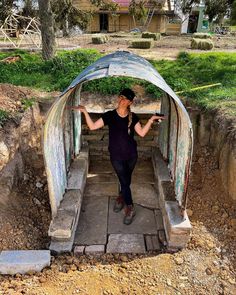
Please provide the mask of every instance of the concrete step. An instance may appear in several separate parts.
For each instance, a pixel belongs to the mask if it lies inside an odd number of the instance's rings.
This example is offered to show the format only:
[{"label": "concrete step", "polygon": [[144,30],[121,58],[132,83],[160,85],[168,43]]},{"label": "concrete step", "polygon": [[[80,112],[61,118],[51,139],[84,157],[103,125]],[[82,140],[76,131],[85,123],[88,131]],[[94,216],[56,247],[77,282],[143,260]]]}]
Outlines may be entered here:
[{"label": "concrete step", "polygon": [[57,215],[52,219],[49,229],[49,236],[51,236],[51,243],[49,249],[56,253],[61,253],[71,251],[73,246],[75,233],[79,219],[81,206],[85,188],[88,171],[89,161],[89,154],[88,145],[84,144],[79,155],[73,162],[70,167],[70,171],[68,173],[68,178],[67,189],[57,211]]},{"label": "concrete step", "polygon": [[72,235],[73,229],[75,225],[76,219],[77,214],[79,214],[80,208],[82,201],[82,195],[80,190],[71,190],[66,192],[55,217],[56,218],[53,218],[50,224],[48,235],[55,239],[61,240],[70,239]]},{"label": "concrete step", "polygon": [[145,253],[146,251],[144,239],[144,236],[141,234],[110,234],[109,237],[107,247],[107,253]]},{"label": "concrete step", "polygon": [[9,275],[14,275],[18,273],[21,274],[25,274],[31,271],[38,272],[39,272],[45,267],[50,265],[50,261],[51,257],[50,252],[49,250],[14,250],[10,251],[2,251],[0,254],[0,274]]},{"label": "concrete step", "polygon": [[[115,198],[118,194],[118,179],[111,164],[110,160],[100,160],[100,156],[90,159],[90,164],[86,187],[79,220],[74,242],[76,255],[80,255],[85,253],[93,255],[100,255],[103,253],[143,253],[147,251],[159,251],[161,246],[161,241],[155,242],[155,237],[159,237],[158,230],[163,230],[163,223],[161,219],[161,213],[158,202],[158,196],[153,184],[154,178],[154,173],[151,161],[138,160],[133,175],[133,179],[131,188],[136,210],[136,216],[133,221],[129,226],[123,224],[124,213],[123,210],[118,213],[113,213],[113,207]],[[146,249],[145,235],[154,236],[152,246]]]},{"label": "concrete step", "polygon": [[101,196],[100,197],[96,196],[85,196],[84,199],[76,233],[74,242],[78,245],[93,245],[97,244],[101,245],[105,245],[107,241],[107,227],[108,205],[108,198]]},{"label": "concrete step", "polygon": [[166,163],[163,159],[159,150],[155,148],[153,151],[153,155],[152,160],[154,168],[155,178],[155,186],[159,193],[159,203],[162,214],[164,228],[167,241],[167,246],[168,250],[172,251],[176,251],[185,247],[190,237],[191,229],[191,225],[187,215],[186,211],[182,211],[175,197],[175,193],[173,185],[168,168]]},{"label": "concrete step", "polygon": [[[71,251],[73,244],[76,246],[75,251],[76,255],[86,254],[93,255],[100,255],[103,253],[143,253],[149,251],[162,251],[163,246],[169,249],[179,249],[185,246],[190,234],[189,220],[180,216],[179,208],[176,199],[169,201],[173,197],[171,190],[171,180],[167,166],[160,153],[154,154],[153,159],[154,167],[151,160],[144,160],[139,158],[133,174],[131,189],[136,210],[136,215],[132,223],[128,226],[123,224],[124,212],[123,210],[118,213],[113,213],[113,206],[115,199],[119,191],[119,183],[112,166],[110,160],[101,159],[101,156],[94,156],[90,157],[90,163],[81,205],[80,206],[80,214],[77,221],[78,225],[74,231],[70,231],[69,226],[63,234],[57,235],[57,241],[53,240],[49,248],[57,252]],[[71,188],[78,189],[79,179],[74,174],[68,183]],[[82,161],[71,165],[71,169],[76,173],[76,169],[83,166]],[[64,235],[67,239],[59,240],[58,237]],[[66,206],[67,210],[70,206],[70,202]],[[170,183],[170,187],[166,188]],[[71,235],[71,239],[67,238]]]}]

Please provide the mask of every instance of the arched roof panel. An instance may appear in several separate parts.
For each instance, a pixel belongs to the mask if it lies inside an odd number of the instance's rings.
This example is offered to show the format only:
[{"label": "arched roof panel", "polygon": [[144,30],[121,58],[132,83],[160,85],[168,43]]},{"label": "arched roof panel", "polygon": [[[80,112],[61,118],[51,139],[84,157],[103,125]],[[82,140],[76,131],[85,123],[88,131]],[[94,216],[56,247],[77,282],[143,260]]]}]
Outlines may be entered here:
[{"label": "arched roof panel", "polygon": [[[51,135],[53,130],[61,134],[60,130],[64,107],[70,93],[75,89],[80,88],[83,83],[91,80],[114,76],[125,76],[145,80],[160,88],[174,103],[178,119],[178,139],[176,153],[177,160],[175,164],[174,179],[176,198],[182,208],[186,206],[186,199],[188,178],[192,153],[193,136],[192,133],[192,125],[190,119],[186,110],[179,98],[153,66],[145,59],[132,53],[125,51],[117,51],[117,52],[104,56],[89,66],[74,79],[70,85],[61,95],[56,101],[49,112],[44,133],[44,150],[47,174],[48,175],[49,189],[52,193],[56,191],[55,187],[60,181],[60,176],[63,181],[63,186],[60,190],[62,193],[66,188],[64,183],[66,171],[54,177],[53,174],[58,172],[52,170],[56,168],[52,164],[52,162],[58,161],[58,157],[62,156],[63,152],[62,143],[55,141]],[[55,196],[52,198],[61,200],[62,196]],[[61,168],[64,169],[64,163],[61,163]],[[57,151],[55,156],[52,155],[55,150]],[[50,132],[50,124],[53,125]],[[54,182],[54,178],[58,181]]]}]

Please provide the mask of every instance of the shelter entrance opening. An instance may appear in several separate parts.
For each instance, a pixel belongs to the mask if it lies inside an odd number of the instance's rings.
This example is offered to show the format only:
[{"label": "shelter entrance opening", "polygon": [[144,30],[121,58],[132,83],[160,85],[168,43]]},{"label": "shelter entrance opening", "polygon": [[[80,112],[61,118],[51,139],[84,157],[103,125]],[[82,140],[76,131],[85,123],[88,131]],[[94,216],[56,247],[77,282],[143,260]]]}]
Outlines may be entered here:
[{"label": "shelter entrance opening", "polygon": [[[161,243],[170,249],[180,249],[185,247],[190,235],[191,226],[186,211],[188,182],[192,152],[192,126],[187,111],[177,96],[151,64],[141,57],[129,52],[119,51],[103,57],[87,68],[77,77],[55,102],[49,112],[45,123],[44,136],[44,153],[52,215],[49,233],[52,239],[50,249],[59,252],[71,250],[75,244],[84,247],[85,254],[93,246],[97,245],[101,251],[112,253],[128,252],[137,253],[154,250],[154,245]],[[82,86],[85,82],[112,76],[130,77],[147,81],[162,90],[161,107],[160,112],[165,114],[168,118],[158,127],[158,136],[153,135],[153,141],[150,147],[140,144],[142,150],[150,148],[147,159],[141,159],[135,169],[133,195],[140,212],[137,218],[141,218],[141,224],[123,225],[111,211],[112,202],[118,191],[118,182],[107,158],[107,131],[104,127],[104,133],[90,134],[83,132],[83,119],[80,112],[71,112],[66,106],[80,104]],[[100,142],[96,148],[96,141]],[[128,246],[135,245],[134,249]],[[162,223],[162,228],[157,229]],[[87,135],[87,143],[84,139]],[[90,153],[93,148],[94,154]],[[83,235],[90,230],[89,234]]]}]

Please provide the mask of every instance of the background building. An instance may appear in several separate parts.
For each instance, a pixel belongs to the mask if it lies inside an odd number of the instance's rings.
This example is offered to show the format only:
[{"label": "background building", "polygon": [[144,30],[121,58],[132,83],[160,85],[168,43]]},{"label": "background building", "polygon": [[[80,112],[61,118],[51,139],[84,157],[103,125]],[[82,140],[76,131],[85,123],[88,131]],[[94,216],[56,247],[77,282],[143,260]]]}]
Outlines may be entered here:
[{"label": "background building", "polygon": [[147,30],[151,32],[170,33],[180,34],[180,24],[176,24],[168,21],[173,18],[174,14],[174,7],[171,1],[162,0],[148,1],[145,7],[147,10],[147,15],[142,22],[135,20],[133,16],[129,12],[129,7],[131,0],[116,0],[110,1],[116,4],[118,8],[114,13],[109,10],[99,8],[94,5],[93,6],[89,0],[74,0],[73,4],[78,8],[85,11],[93,11],[93,15],[86,32],[109,32],[126,31],[130,31],[135,28],[140,28],[143,30]]}]

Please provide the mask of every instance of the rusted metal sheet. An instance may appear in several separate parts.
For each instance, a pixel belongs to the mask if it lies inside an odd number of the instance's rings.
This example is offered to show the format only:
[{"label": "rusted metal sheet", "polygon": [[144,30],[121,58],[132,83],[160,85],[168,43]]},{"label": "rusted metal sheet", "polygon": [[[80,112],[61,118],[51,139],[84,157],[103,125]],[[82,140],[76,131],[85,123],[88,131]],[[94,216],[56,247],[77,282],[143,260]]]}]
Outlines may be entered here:
[{"label": "rusted metal sheet", "polygon": [[180,109],[178,113],[179,115],[179,128],[177,144],[176,162],[175,177],[175,186],[176,198],[181,206],[185,207],[186,201],[186,197],[183,198],[183,196],[186,196],[187,191],[188,179],[189,173],[185,172],[189,171],[191,159],[192,151],[192,129],[188,129],[188,122],[184,116],[182,110]]},{"label": "rusted metal sheet", "polygon": [[169,137],[169,119],[168,119],[170,115],[169,111],[170,109],[170,100],[169,100],[167,95],[166,94],[162,96],[161,101],[161,113],[164,113],[167,118],[167,119],[163,121],[160,125],[159,132],[159,136],[158,141],[160,150],[165,160],[168,160],[168,155]]},{"label": "rusted metal sheet", "polygon": [[[54,215],[66,189],[67,179],[65,156],[66,158],[64,147],[65,130],[63,130],[63,124],[64,109],[72,92],[74,96],[73,103],[77,105],[80,100],[80,92],[82,84],[88,81],[110,76],[126,76],[145,80],[159,87],[166,95],[166,99],[163,103],[162,110],[167,114],[168,108],[171,110],[168,122],[163,123],[163,132],[162,147],[163,155],[169,162],[169,166],[175,185],[176,198],[182,208],[186,203],[187,184],[192,154],[192,126],[188,114],[181,101],[156,70],[148,61],[141,57],[126,51],[117,51],[117,52],[104,56],[88,67],[82,72],[60,96],[51,108],[46,121],[44,132],[44,153],[46,169],[48,180],[50,200],[52,209],[52,214]],[[67,128],[72,128],[73,138],[72,142],[66,139],[67,144],[66,153],[71,154],[72,148],[68,146],[73,143],[73,150],[76,156],[79,152],[81,143],[81,118],[79,112],[73,113],[73,123]],[[178,127],[174,124],[178,122]]]},{"label": "rusted metal sheet", "polygon": [[[64,141],[65,157],[66,171],[69,171],[69,169],[72,157],[74,144],[72,144],[73,132],[71,132],[73,124],[72,119],[72,113],[69,109],[65,108],[64,110],[63,119],[63,127],[62,127],[64,131]],[[72,100],[73,98],[71,94],[67,102],[67,106],[71,106],[72,104]]]},{"label": "rusted metal sheet", "polygon": [[[76,157],[79,153],[81,146],[81,113],[79,112],[73,112],[74,125],[73,126],[73,131],[74,137],[73,135],[74,141],[74,154]],[[80,103],[80,96],[82,85],[79,85],[76,89],[74,95],[74,105],[79,105]]]},{"label": "rusted metal sheet", "polygon": [[63,197],[67,184],[67,180],[65,160],[64,142],[63,125],[63,114],[66,103],[69,96],[72,91],[72,89],[62,96],[58,98],[53,105],[49,111],[44,127],[43,140],[43,148],[45,164],[45,167],[47,175],[50,203],[52,212],[52,216],[56,216],[57,209]]},{"label": "rusted metal sheet", "polygon": [[175,181],[176,171],[177,150],[178,131],[179,123],[179,119],[176,105],[174,101],[170,99],[170,114],[169,119],[170,125],[169,144],[169,148],[168,159],[169,164],[168,164],[170,171],[172,179]]}]

